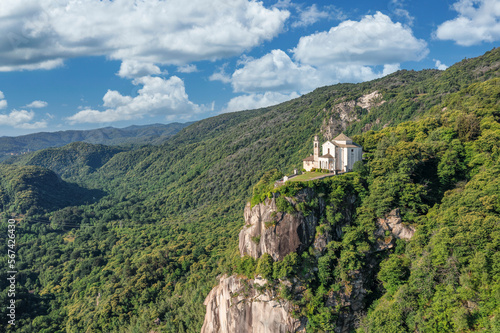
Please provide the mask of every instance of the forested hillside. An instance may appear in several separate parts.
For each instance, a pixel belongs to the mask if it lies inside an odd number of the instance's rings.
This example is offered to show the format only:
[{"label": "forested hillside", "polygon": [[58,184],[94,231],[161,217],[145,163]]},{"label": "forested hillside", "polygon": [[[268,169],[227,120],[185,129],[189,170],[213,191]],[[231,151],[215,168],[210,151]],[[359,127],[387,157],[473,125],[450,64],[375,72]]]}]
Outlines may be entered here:
[{"label": "forested hillside", "polygon": [[[289,268],[270,275],[270,279],[297,277],[303,281],[307,291],[296,297],[298,315],[308,319],[308,332],[332,331],[342,309],[328,305],[328,294],[349,286],[355,273],[371,267],[375,281],[363,306],[366,314],[360,324],[359,332],[447,332],[492,331],[500,329],[500,229],[500,178],[500,49],[496,49],[478,58],[465,60],[444,71],[401,71],[371,82],[324,87],[292,101],[263,109],[224,114],[189,125],[162,145],[126,150],[86,144],[74,144],[29,155],[11,165],[0,165],[4,211],[2,221],[14,214],[22,219],[17,230],[18,297],[18,326],[6,328],[8,332],[78,332],[82,331],[159,332],[200,332],[205,312],[203,301],[221,273],[237,273],[253,277],[260,263],[238,256],[238,233],[243,225],[243,209],[263,175],[274,169],[286,174],[301,166],[301,160],[312,152],[312,138],[316,133],[325,138],[343,131],[364,147],[366,160],[349,175],[335,177],[326,182],[296,183],[297,188],[286,186],[278,191],[295,191],[302,187],[320,189],[331,210],[322,223],[322,233],[335,229],[345,193],[355,194],[357,207],[350,225],[344,226],[341,239],[329,243],[327,249],[319,258],[305,253],[287,261]],[[410,242],[398,241],[394,248],[373,255],[375,221],[397,207],[404,222],[417,230]],[[50,175],[57,172],[71,192],[46,186],[32,188],[24,201],[23,189],[10,186],[19,173],[33,175],[31,170]],[[7,281],[1,280],[0,304],[6,304]],[[273,190],[261,182],[256,193]],[[73,202],[56,199],[59,195],[78,199]],[[312,267],[320,267],[315,274],[301,274]],[[1,240],[5,243],[6,227],[2,222]],[[46,200],[42,189],[54,195]],[[376,92],[368,103],[364,97]],[[35,201],[39,209],[30,210]],[[87,194],[96,193],[89,202]],[[33,222],[49,220],[53,224]]]}]

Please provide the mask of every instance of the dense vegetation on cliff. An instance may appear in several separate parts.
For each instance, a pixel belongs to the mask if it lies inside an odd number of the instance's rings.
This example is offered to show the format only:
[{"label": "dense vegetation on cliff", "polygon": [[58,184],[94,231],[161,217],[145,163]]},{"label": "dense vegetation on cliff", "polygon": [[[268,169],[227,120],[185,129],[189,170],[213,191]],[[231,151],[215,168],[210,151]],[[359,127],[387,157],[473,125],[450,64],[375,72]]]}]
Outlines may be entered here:
[{"label": "dense vegetation on cliff", "polygon": [[[272,177],[265,177],[255,188],[253,201],[258,202],[274,193],[293,197],[301,188],[310,187],[327,201],[323,224],[319,226],[320,233],[329,232],[339,224],[344,225],[342,238],[330,242],[325,253],[318,257],[307,251],[298,257],[294,252],[281,263],[269,263],[269,256],[263,256],[256,261],[248,257],[237,260],[237,272],[251,277],[255,274],[265,275],[276,286],[278,278],[298,278],[305,290],[280,290],[283,297],[294,301],[300,308],[298,315],[307,316],[310,331],[329,331],[334,329],[343,309],[328,304],[335,304],[335,298],[349,298],[355,280],[364,274],[377,279],[379,283],[372,286],[372,296],[363,301],[369,308],[368,314],[363,320],[358,332],[428,332],[497,331],[500,327],[500,203],[499,199],[500,145],[500,78],[473,85],[447,97],[431,115],[379,131],[369,131],[354,138],[365,147],[368,157],[363,165],[357,164],[355,173],[306,183],[292,183],[276,189],[272,185]],[[375,232],[377,228],[375,221],[396,207],[401,213],[403,223],[414,226],[417,232],[409,242],[397,240],[395,250],[378,252]],[[356,217],[347,220],[341,209],[349,204],[345,200],[353,195],[357,198]],[[290,213],[296,211],[307,212],[307,205],[292,207],[286,200],[276,200],[278,211]],[[310,275],[310,267],[318,267],[317,274]]]},{"label": "dense vegetation on cliff", "polygon": [[[132,331],[199,332],[205,311],[203,302],[219,273],[239,271],[251,275],[258,271],[276,278],[295,274],[308,265],[318,265],[318,273],[308,277],[308,292],[300,301],[300,314],[309,318],[310,331],[324,331],[333,328],[338,309],[326,306],[328,292],[348,288],[353,272],[370,264],[375,220],[394,208],[400,208],[404,222],[415,226],[417,231],[410,243],[399,242],[395,249],[378,254],[376,276],[360,331],[392,332],[399,331],[449,332],[491,330],[499,327],[500,278],[499,263],[500,111],[500,50],[496,49],[479,58],[465,60],[445,71],[399,72],[378,80],[355,85],[345,84],[321,88],[300,98],[274,107],[222,115],[192,124],[160,146],[127,149],[81,144],[43,151],[24,157],[13,165],[0,165],[3,221],[12,213],[25,214],[17,230],[19,324],[7,331],[27,332]],[[330,242],[327,251],[318,260],[306,252],[279,265],[276,275],[268,263],[235,260],[244,204],[252,197],[252,189],[266,172],[275,169],[286,174],[301,166],[301,160],[311,152],[312,136],[330,120],[363,146],[368,160],[351,174],[320,183],[296,185],[321,188],[330,206],[320,232],[329,232],[340,219],[338,208],[348,192],[358,197],[355,220],[343,230],[342,239]],[[383,101],[370,109],[356,108],[352,110],[357,120],[344,124],[334,110],[338,103],[354,100],[377,89]],[[0,304],[6,304],[6,280],[0,281]],[[49,168],[58,174],[64,183],[62,190],[51,187],[58,178]],[[2,222],[0,238],[5,243],[5,226]]]}]

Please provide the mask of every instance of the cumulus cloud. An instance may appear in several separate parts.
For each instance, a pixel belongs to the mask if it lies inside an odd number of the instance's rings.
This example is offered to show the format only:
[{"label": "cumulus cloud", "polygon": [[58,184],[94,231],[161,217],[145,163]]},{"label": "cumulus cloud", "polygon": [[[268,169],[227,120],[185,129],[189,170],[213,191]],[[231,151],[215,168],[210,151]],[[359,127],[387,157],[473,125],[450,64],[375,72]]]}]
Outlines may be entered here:
[{"label": "cumulus cloud", "polygon": [[103,106],[108,109],[101,111],[87,108],[79,112],[68,118],[70,124],[81,123],[97,123],[110,122],[143,118],[145,116],[157,116],[162,115],[171,119],[175,116],[187,116],[203,110],[203,106],[196,105],[190,101],[185,91],[184,83],[180,78],[173,76],[168,79],[157,77],[147,76],[133,79],[133,85],[142,86],[138,91],[138,95],[134,97],[121,95],[118,91],[109,90],[103,97]]},{"label": "cumulus cloud", "polygon": [[301,37],[297,46],[294,50],[294,58],[303,63],[320,66],[333,63],[343,64],[378,65],[390,63],[397,63],[414,60],[421,60],[428,54],[427,43],[423,40],[415,38],[411,30],[400,23],[395,23],[387,16],[378,12],[374,15],[367,15],[359,21],[345,21],[326,32],[320,32],[309,36]]},{"label": "cumulus cloud", "polygon": [[44,101],[38,100],[36,100],[30,103],[25,106],[27,108],[43,108],[48,106],[48,103]]},{"label": "cumulus cloud", "polygon": [[308,65],[301,65],[293,62],[287,54],[281,50],[274,50],[261,58],[246,62],[244,66],[234,72],[231,78],[232,85],[235,92],[256,92],[264,90],[273,91],[287,91],[299,89],[308,91],[318,86],[322,79],[316,69]]},{"label": "cumulus cloud", "polygon": [[450,40],[455,41],[457,45],[468,46],[478,44],[482,42],[494,42],[500,40],[500,2],[497,0],[460,0],[453,5],[454,10],[458,12],[458,16],[455,19],[446,21],[439,26],[434,34],[436,38],[442,40]]},{"label": "cumulus cloud", "polygon": [[0,114],[0,126],[3,125],[11,126],[16,128],[29,129],[34,129],[43,128],[47,126],[47,121],[42,121],[30,123],[33,119],[35,117],[35,113],[33,111],[19,110],[13,110],[8,114]]},{"label": "cumulus cloud", "polygon": [[231,82],[234,91],[250,93],[250,95],[237,97],[233,103],[241,101],[253,101],[267,91],[276,92],[283,94],[297,93],[302,94],[310,91],[319,86],[344,82],[358,82],[375,79],[392,73],[400,69],[400,63],[409,60],[419,60],[428,53],[425,41],[416,39],[409,28],[397,23],[393,23],[390,18],[380,13],[366,16],[359,22],[347,21],[341,23],[329,31],[316,33],[312,35],[301,38],[296,48],[292,50],[293,58],[281,50],[274,50],[258,59],[245,59],[240,63],[241,67],[234,71],[232,75],[221,75],[223,79]]},{"label": "cumulus cloud", "polygon": [[[61,65],[64,60],[72,57],[102,55],[112,59],[131,61],[137,61],[148,64],[168,64],[183,65],[194,61],[218,59],[239,54],[273,38],[282,31],[285,22],[290,14],[286,9],[266,8],[262,2],[245,0],[216,0],[212,1],[196,0],[187,2],[180,0],[150,0],[146,1],[124,0],[107,1],[81,0],[56,1],[48,0],[29,0],[20,2],[16,0],[2,0],[2,9],[0,13],[0,35],[7,37],[0,39],[0,71],[7,71],[42,69],[50,69]],[[125,66],[122,73],[124,76],[136,72]],[[149,74],[153,74],[158,69],[149,67]]]},{"label": "cumulus cloud", "polygon": [[287,94],[280,93],[276,92],[268,92],[261,94],[250,94],[239,96],[233,98],[228,102],[227,106],[223,112],[229,112],[236,111],[247,110],[265,107],[277,104],[299,97],[300,95],[294,92]]},{"label": "cumulus cloud", "polygon": [[435,67],[440,70],[445,70],[449,67],[448,66],[444,64],[439,60],[434,59],[435,63]]},{"label": "cumulus cloud", "polygon": [[152,75],[167,74],[167,72],[162,72],[159,67],[151,63],[145,63],[134,60],[126,60],[121,63],[120,69],[117,75],[124,78],[134,78],[147,76]]}]

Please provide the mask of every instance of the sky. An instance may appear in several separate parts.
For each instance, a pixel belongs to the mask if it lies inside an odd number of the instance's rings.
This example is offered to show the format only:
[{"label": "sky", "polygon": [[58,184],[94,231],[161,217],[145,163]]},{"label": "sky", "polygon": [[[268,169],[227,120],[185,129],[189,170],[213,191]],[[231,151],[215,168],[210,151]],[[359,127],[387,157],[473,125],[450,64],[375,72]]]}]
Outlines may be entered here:
[{"label": "sky", "polygon": [[461,60],[478,56],[498,46],[500,39],[500,0],[388,0],[334,1],[164,0],[0,0],[0,136],[15,136],[36,132],[194,121],[224,113],[274,105],[300,96],[322,86],[348,82],[357,83],[381,77],[401,69],[416,70],[435,68],[442,70]]}]

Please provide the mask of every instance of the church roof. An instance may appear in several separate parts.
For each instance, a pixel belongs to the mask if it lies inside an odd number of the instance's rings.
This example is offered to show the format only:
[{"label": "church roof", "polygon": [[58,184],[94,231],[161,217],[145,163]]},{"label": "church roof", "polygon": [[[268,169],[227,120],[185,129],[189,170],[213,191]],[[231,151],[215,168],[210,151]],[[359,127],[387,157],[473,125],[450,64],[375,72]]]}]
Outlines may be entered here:
[{"label": "church roof", "polygon": [[350,144],[338,144],[338,143],[335,145],[341,148],[361,148],[361,146],[357,144],[354,143]]},{"label": "church roof", "polygon": [[342,132],[341,134],[337,136],[334,140],[335,141],[352,141],[352,139],[351,139],[344,134]]},{"label": "church roof", "polygon": [[312,156],[308,156],[307,158],[303,159],[303,161],[314,161],[314,156],[310,155]]},{"label": "church roof", "polygon": [[333,159],[334,157],[330,154],[326,154],[319,157],[322,158],[329,158]]}]

